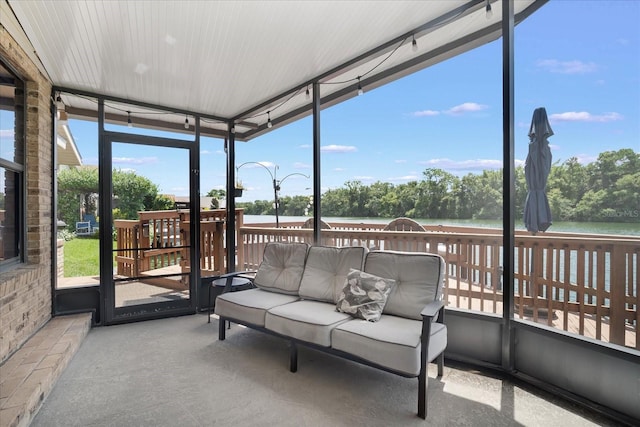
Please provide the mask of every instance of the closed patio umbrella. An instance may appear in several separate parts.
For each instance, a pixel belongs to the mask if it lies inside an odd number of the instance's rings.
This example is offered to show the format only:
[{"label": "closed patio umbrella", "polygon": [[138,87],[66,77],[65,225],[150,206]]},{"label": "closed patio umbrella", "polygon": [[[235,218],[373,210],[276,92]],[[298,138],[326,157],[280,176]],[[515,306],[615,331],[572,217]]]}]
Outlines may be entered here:
[{"label": "closed patio umbrella", "polygon": [[552,158],[547,138],[554,134],[550,126],[545,108],[540,107],[534,111],[529,133],[530,141],[528,154],[525,164],[525,175],[528,191],[524,211],[524,222],[527,230],[534,234],[540,231],[546,231],[552,223],[551,213],[546,192],[547,179],[551,169]]}]

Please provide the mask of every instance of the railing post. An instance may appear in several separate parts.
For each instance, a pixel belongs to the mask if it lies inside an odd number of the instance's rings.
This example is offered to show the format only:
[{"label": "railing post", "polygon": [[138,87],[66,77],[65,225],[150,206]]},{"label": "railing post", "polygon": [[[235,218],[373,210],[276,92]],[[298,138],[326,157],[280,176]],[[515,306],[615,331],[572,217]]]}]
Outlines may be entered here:
[{"label": "railing post", "polygon": [[244,224],[243,223],[244,217],[243,219],[244,209],[236,209],[236,231],[237,240],[236,238],[237,250],[237,265],[239,270],[245,270],[244,249],[244,239],[240,232],[240,231]]},{"label": "railing post", "polygon": [[140,263],[140,255],[139,234],[140,226],[136,224],[133,228],[133,242],[134,264],[134,269],[133,276],[139,276],[140,270],[139,261]]},{"label": "railing post", "polygon": [[[626,254],[622,245],[613,245],[610,262],[610,269],[611,273],[610,282],[610,335],[609,339],[611,343],[625,345],[625,311],[626,281]],[[604,286],[604,283],[598,283],[597,286]],[[599,262],[604,262],[604,260],[599,260]],[[604,302],[598,301],[599,304]]]}]

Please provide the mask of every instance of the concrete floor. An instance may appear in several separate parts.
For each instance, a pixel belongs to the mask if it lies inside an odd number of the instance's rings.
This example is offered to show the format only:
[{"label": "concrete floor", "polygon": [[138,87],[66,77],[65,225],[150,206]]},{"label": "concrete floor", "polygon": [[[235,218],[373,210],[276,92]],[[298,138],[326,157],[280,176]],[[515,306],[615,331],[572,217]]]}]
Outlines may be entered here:
[{"label": "concrete floor", "polygon": [[34,419],[32,426],[296,426],[578,426],[614,426],[615,422],[531,387],[474,370],[446,365],[444,377],[437,379],[435,366],[430,366],[428,416],[426,421],[417,417],[417,380],[403,378],[322,353],[301,347],[299,353],[299,370],[296,374],[288,372],[288,347],[283,340],[233,324],[224,342],[217,341],[217,319],[207,325],[205,315],[188,316],[92,329],[79,350]]}]

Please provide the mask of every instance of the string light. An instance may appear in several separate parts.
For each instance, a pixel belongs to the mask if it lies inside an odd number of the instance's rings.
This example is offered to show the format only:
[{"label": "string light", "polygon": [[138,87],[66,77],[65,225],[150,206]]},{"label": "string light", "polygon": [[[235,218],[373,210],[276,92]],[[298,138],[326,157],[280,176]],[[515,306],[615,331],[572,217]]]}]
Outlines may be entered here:
[{"label": "string light", "polygon": [[310,99],[310,91],[308,86],[307,86],[305,95],[307,100]]},{"label": "string light", "polygon": [[127,111],[128,116],[127,125],[130,128],[134,127],[133,126],[132,120],[131,117],[131,112],[129,111]]},{"label": "string light", "polygon": [[358,76],[357,79],[358,80],[357,91],[358,96],[362,95],[364,92],[361,85],[360,76]]},{"label": "string light", "polygon": [[60,95],[61,94],[58,94],[56,100],[56,107],[58,111],[63,111],[65,110],[65,106]]},{"label": "string light", "polygon": [[267,112],[268,116],[267,127],[270,128],[272,128],[273,125],[271,121],[270,115],[270,111]]},{"label": "string light", "polygon": [[413,35],[412,38],[412,48],[413,52],[416,52],[418,49],[417,41],[415,39],[415,35]]},{"label": "string light", "polygon": [[185,119],[185,121],[184,125],[185,129],[189,129],[189,123],[188,116],[186,116]]},{"label": "string light", "polygon": [[492,18],[493,14],[492,9],[490,2],[490,0],[486,0],[486,18],[488,19]]}]

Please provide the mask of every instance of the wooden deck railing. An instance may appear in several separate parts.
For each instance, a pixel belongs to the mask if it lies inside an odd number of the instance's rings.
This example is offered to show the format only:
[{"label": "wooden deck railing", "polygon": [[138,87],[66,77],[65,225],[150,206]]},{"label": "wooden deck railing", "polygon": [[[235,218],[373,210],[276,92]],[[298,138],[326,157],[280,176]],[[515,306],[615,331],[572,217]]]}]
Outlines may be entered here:
[{"label": "wooden deck railing", "polygon": [[[189,210],[178,210],[174,211],[146,211],[138,213],[139,220],[114,220],[116,232],[116,252],[115,256],[116,274],[127,277],[137,277],[147,272],[167,267],[179,266],[178,274],[184,274],[190,272],[189,251],[190,233]],[[200,268],[202,274],[219,274],[226,271],[226,251],[224,251],[226,210],[219,209],[200,212]],[[236,209],[236,223],[240,228],[243,223],[243,209]],[[183,281],[187,285],[186,275]]]},{"label": "wooden deck railing", "polygon": [[[640,297],[637,290],[640,279],[640,239],[633,236],[617,236],[585,235],[573,233],[546,233],[536,236],[520,231],[515,236],[515,264],[514,268],[516,316],[596,339],[640,349],[638,333]],[[361,230],[358,224],[332,224],[332,228],[321,232],[322,244],[340,246],[358,245],[373,248],[439,253],[445,258],[447,265],[445,295],[449,306],[498,314],[502,314],[502,230],[478,228],[431,226],[425,228],[438,231],[412,232],[384,231],[377,225],[368,224]],[[244,262],[239,268],[254,269],[258,267],[266,243],[272,241],[298,241],[312,243],[314,230],[300,228],[301,223],[280,223],[287,228],[265,227],[265,224],[245,226],[240,229],[241,241]]]},{"label": "wooden deck railing", "polygon": [[[640,282],[640,237],[550,232],[535,236],[519,230],[515,235],[514,270],[515,313],[518,318],[527,319],[595,339],[640,349],[638,333],[640,297],[637,289]],[[502,313],[503,274],[502,269],[502,231],[497,229],[425,225],[426,232],[384,231],[384,224],[331,223],[331,228],[321,231],[321,244],[337,246],[362,246],[372,249],[388,249],[437,253],[445,258],[447,267],[445,293],[447,303],[452,307],[498,314]],[[138,276],[146,272],[167,266],[178,265],[182,274],[190,270],[188,251],[189,237],[188,211],[141,212],[139,221],[115,220],[117,236],[116,271],[121,276]],[[302,229],[302,222],[281,222],[281,229],[272,224],[244,225],[242,209],[236,211],[237,269],[258,269],[267,241],[288,241],[313,242],[313,229]],[[203,275],[227,272],[227,265],[224,232],[225,210],[201,211],[200,250],[201,256],[199,266]]]}]

